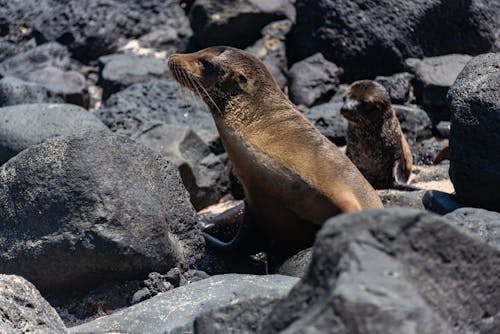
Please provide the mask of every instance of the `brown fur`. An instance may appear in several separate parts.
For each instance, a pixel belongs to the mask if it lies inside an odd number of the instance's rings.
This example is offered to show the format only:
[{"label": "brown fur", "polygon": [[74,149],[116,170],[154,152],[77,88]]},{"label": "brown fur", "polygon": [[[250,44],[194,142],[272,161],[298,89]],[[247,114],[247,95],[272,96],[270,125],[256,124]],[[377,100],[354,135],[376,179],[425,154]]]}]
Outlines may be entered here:
[{"label": "brown fur", "polygon": [[283,248],[298,250],[311,245],[318,228],[326,219],[337,214],[369,208],[382,208],[382,203],[374,190],[352,163],[300,113],[282,92],[262,62],[244,51],[227,47],[213,47],[190,54],[172,56],[169,60],[169,66],[177,81],[201,96],[210,108],[224,146],[241,180],[249,210],[262,226],[268,237],[275,240]]},{"label": "brown fur", "polygon": [[349,88],[341,112],[349,122],[348,129],[346,153],[374,188],[392,188],[407,182],[411,173],[413,160],[409,146],[402,132],[400,125],[390,101],[389,95],[383,86],[373,81],[367,80],[354,82]]}]

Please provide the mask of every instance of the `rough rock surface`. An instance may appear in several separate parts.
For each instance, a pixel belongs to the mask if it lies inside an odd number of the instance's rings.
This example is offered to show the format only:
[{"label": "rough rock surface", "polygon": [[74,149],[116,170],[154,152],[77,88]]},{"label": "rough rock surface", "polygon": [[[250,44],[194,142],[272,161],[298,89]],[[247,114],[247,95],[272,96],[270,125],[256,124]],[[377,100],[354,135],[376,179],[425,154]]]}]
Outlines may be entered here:
[{"label": "rough rock surface", "polygon": [[416,165],[432,165],[434,160],[440,151],[449,145],[448,140],[439,140],[434,137],[432,138],[423,140],[419,142],[412,145],[412,151],[414,163]]},{"label": "rough rock surface", "polygon": [[342,102],[331,102],[329,103],[317,105],[311,108],[303,108],[304,116],[316,126],[324,136],[337,145],[342,146],[346,145],[347,128],[348,126],[347,120],[341,115],[340,110],[343,104]]},{"label": "rough rock surface", "polygon": [[394,105],[394,109],[401,126],[401,128],[407,140],[410,145],[414,145],[417,141],[421,141],[432,136],[432,125],[431,121],[429,117],[425,111],[417,107],[410,106]]},{"label": "rough rock surface", "polygon": [[307,274],[275,308],[262,326],[264,333],[320,333],[324,332],[345,333],[461,333],[470,332],[493,333],[500,324],[500,292],[497,288],[500,271],[500,248],[492,247],[449,224],[446,220],[427,212],[409,209],[396,208],[383,210],[369,210],[352,214],[339,216],[328,221],[318,235],[315,243],[311,265]]},{"label": "rough rock surface", "polygon": [[467,205],[493,209],[500,212],[500,151],[499,147],[500,135],[500,53],[490,53],[475,57],[468,63],[460,74],[448,93],[449,105],[452,114],[449,151],[450,155],[450,177],[455,187],[459,201]]},{"label": "rough rock surface", "polygon": [[444,218],[452,222],[456,225],[466,229],[487,243],[494,247],[500,247],[500,213],[489,211],[483,209],[469,208],[461,208],[445,215]]},{"label": "rough rock surface", "polygon": [[24,151],[3,165],[0,172],[0,272],[18,274],[27,278],[43,291],[83,288],[104,280],[118,280],[134,279],[153,271],[165,272],[174,266],[189,267],[197,261],[203,251],[203,240],[195,222],[195,214],[174,164],[141,145],[123,137],[112,136],[105,132],[88,132],[81,135],[52,139]]},{"label": "rough rock surface", "polygon": [[284,19],[295,21],[295,9],[290,0],[224,0],[220,1],[204,0],[197,0],[190,9],[189,16],[196,41],[202,48],[217,45],[227,45],[240,48],[244,48],[254,43],[260,36],[260,32],[263,27],[272,22]]},{"label": "rough rock surface", "polygon": [[104,124],[93,114],[78,106],[67,104],[29,104],[25,105],[18,105],[0,108],[0,165],[28,147],[41,143],[51,138],[67,136],[91,130],[108,130]]},{"label": "rough rock surface", "polygon": [[64,101],[63,97],[56,94],[50,91],[41,85],[11,77],[6,77],[0,80],[0,107],[22,104],[37,103],[56,103]]},{"label": "rough rock surface", "polygon": [[308,107],[319,103],[328,101],[335,93],[339,84],[341,76],[343,72],[333,63],[326,60],[320,52],[314,55],[294,64],[290,69],[288,75],[289,93],[291,101],[298,105],[302,104]]},{"label": "rough rock surface", "polygon": [[352,80],[392,74],[403,71],[405,58],[431,56],[456,53],[461,54],[477,54],[500,49],[499,32],[500,3],[496,1],[482,0],[460,1],[436,0],[411,0],[407,1],[389,0],[370,1],[362,0],[296,0],[297,22],[289,42],[288,52],[291,62],[305,58],[320,51],[328,59],[344,69],[347,80]]},{"label": "rough rock surface", "polygon": [[276,271],[276,274],[291,276],[302,278],[306,273],[308,268],[311,261],[312,251],[312,247],[307,249],[303,250],[298,253],[287,260],[282,264],[279,267]]},{"label": "rough rock surface", "polygon": [[378,194],[385,208],[386,207],[393,207],[397,206],[402,207],[406,207],[418,209],[424,209],[422,201],[422,197],[424,196],[425,190],[413,191],[405,191],[390,189],[384,189],[382,190],[377,190],[377,194]]},{"label": "rough rock surface", "polygon": [[378,76],[374,80],[383,85],[389,94],[393,104],[405,104],[409,102],[413,99],[413,88],[411,84],[411,80],[413,79],[413,75],[406,72],[401,72],[403,73],[398,73],[391,76]]},{"label": "rough rock surface", "polygon": [[57,313],[41,295],[39,291],[29,282],[20,276],[0,274],[0,332],[5,334],[24,333],[33,333],[37,334],[50,333],[58,334],[66,333],[66,329],[61,319]]},{"label": "rough rock surface", "polygon": [[174,162],[178,168],[185,187],[190,194],[190,198],[191,202],[197,210],[201,209],[217,202],[229,191],[229,178],[224,164],[222,160],[211,152],[209,147],[194,131],[185,126],[161,124],[151,128],[135,138],[136,141],[144,144]]},{"label": "rough rock surface", "polygon": [[192,329],[194,318],[202,313],[255,297],[265,297],[280,298],[287,294],[291,288],[299,279],[278,275],[257,276],[248,275],[229,274],[225,275],[215,276],[169,291],[126,309],[88,323],[69,329],[69,333],[76,334],[103,332],[122,332],[158,334],[163,333],[190,333]]}]

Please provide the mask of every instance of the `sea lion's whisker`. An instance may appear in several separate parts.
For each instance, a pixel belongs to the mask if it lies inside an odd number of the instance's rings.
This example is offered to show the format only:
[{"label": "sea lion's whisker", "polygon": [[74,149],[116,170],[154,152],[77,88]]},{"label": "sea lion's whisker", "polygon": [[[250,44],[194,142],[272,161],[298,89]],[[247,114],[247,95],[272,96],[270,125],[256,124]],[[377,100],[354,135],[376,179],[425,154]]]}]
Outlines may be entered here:
[{"label": "sea lion's whisker", "polygon": [[[221,110],[207,90],[199,80],[198,79],[198,83],[199,85],[210,100],[217,109],[218,111],[220,116],[224,115],[223,114]],[[195,77],[194,79],[196,80]]]}]

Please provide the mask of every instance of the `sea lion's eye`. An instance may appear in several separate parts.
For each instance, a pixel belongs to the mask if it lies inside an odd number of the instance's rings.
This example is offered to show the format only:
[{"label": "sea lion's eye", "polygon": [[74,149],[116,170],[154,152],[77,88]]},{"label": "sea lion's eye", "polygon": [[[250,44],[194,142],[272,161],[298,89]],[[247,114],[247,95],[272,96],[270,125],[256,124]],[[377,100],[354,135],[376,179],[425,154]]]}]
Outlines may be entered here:
[{"label": "sea lion's eye", "polygon": [[242,74],[241,73],[238,77],[238,81],[241,83],[245,83],[247,82],[247,78]]},{"label": "sea lion's eye", "polygon": [[202,65],[204,69],[204,70],[208,71],[212,71],[216,68],[215,67],[212,63],[207,60],[203,59],[201,59],[200,62]]}]

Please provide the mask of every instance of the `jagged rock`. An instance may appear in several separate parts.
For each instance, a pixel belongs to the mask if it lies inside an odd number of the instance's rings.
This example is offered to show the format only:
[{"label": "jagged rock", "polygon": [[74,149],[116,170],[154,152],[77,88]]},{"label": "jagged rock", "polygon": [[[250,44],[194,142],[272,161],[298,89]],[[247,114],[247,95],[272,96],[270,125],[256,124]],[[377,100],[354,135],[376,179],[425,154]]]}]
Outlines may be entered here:
[{"label": "jagged rock", "polygon": [[136,141],[144,144],[174,162],[178,168],[184,184],[190,195],[191,202],[197,210],[201,209],[217,202],[229,191],[229,179],[224,164],[220,158],[212,153],[209,147],[194,131],[185,126],[161,124],[151,128],[135,138]]},{"label": "jagged rock", "polygon": [[410,209],[396,208],[381,210],[369,210],[336,217],[327,221],[317,237],[313,252],[311,265],[306,275],[292,290],[289,295],[277,304],[261,326],[261,333],[388,333],[459,333],[470,332],[493,333],[500,324],[500,290],[496,289],[500,272],[500,248],[491,246],[453,226],[444,219],[424,211]]},{"label": "jagged rock", "polygon": [[277,299],[284,296],[299,279],[286,276],[276,275],[258,276],[248,275],[229,274],[225,275],[215,276],[165,292],[146,301],[110,315],[76,327],[70,328],[68,333],[77,334],[115,331],[122,332],[136,332],[153,334],[158,333],[188,333],[192,332],[194,318],[202,313],[235,303],[258,297],[265,297]]},{"label": "jagged rock", "polygon": [[447,220],[452,222],[456,225],[466,229],[470,232],[479,237],[479,238],[493,247],[500,247],[500,213],[474,208],[460,208],[444,216]]},{"label": "jagged rock", "polygon": [[260,32],[263,27],[272,22],[284,19],[295,21],[295,9],[290,0],[224,0],[215,2],[210,0],[197,0],[190,9],[189,16],[196,41],[202,48],[217,45],[227,45],[239,48],[244,48],[254,43],[260,36]]},{"label": "jagged rock", "polygon": [[370,1],[360,0],[296,0],[297,17],[296,24],[289,39],[287,54],[292,63],[319,52],[328,60],[343,68],[348,82],[358,79],[371,78],[381,75],[389,75],[403,71],[405,58],[420,57],[450,54],[477,54],[491,51],[500,50],[500,42],[498,38],[498,31],[500,12],[500,3],[496,1],[482,0],[460,1],[436,0],[411,0],[407,1],[391,0]]},{"label": "jagged rock", "polygon": [[61,319],[57,313],[41,295],[39,291],[29,282],[20,276],[0,274],[0,332],[5,334],[24,333],[35,333],[39,334],[48,333],[66,333],[66,329]]},{"label": "jagged rock", "polygon": [[451,130],[449,139],[450,169],[450,177],[455,187],[457,196],[460,202],[467,205],[500,211],[500,192],[500,152],[499,148],[500,138],[500,53],[494,54],[490,53],[475,57],[464,68],[448,93],[449,104],[452,115],[451,120]]},{"label": "jagged rock", "polygon": [[413,88],[411,84],[411,80],[413,79],[413,75],[404,71],[403,73],[398,73],[391,76],[378,76],[374,80],[383,85],[389,94],[393,104],[403,104],[407,103],[411,101],[413,97]]},{"label": "jagged rock", "polygon": [[472,57],[468,55],[451,54],[449,55],[421,59],[411,58],[406,60],[406,64],[410,72],[414,73],[414,78],[415,96],[418,104],[423,106],[432,116],[433,120],[436,124],[441,120],[448,121],[451,116],[447,107],[446,96],[449,89],[466,64]]},{"label": "jagged rock", "polygon": [[337,145],[342,146],[346,145],[347,128],[348,126],[347,120],[340,114],[340,110],[343,104],[342,102],[331,102],[328,103],[317,105],[311,108],[303,108],[304,116],[316,126],[324,136]]},{"label": "jagged rock", "polygon": [[123,137],[114,136],[102,131],[48,140],[25,150],[2,166],[0,172],[0,272],[18,274],[27,278],[43,291],[60,291],[68,289],[84,289],[105,280],[123,280],[139,278],[152,271],[165,272],[176,266],[187,268],[193,265],[200,258],[203,251],[203,240],[195,222],[195,214],[175,165],[143,146]]},{"label": "jagged rock", "polygon": [[41,85],[11,77],[6,77],[0,80],[0,107],[22,104],[39,103],[58,103],[64,101],[63,97],[50,91]]},{"label": "jagged rock", "polygon": [[68,136],[91,130],[108,130],[106,126],[93,114],[80,107],[67,104],[26,104],[0,108],[0,165],[25,149],[43,142],[51,138]]},{"label": "jagged rock", "polygon": [[328,101],[335,93],[340,82],[339,76],[344,72],[334,64],[326,60],[320,52],[314,55],[294,64],[290,69],[288,75],[289,93],[291,101],[297,104],[308,106]]},{"label": "jagged rock", "polygon": [[401,126],[401,128],[409,144],[412,145],[416,144],[418,142],[428,138],[432,136],[432,125],[431,121],[429,117],[425,111],[417,107],[410,106],[394,105],[394,109]]}]

